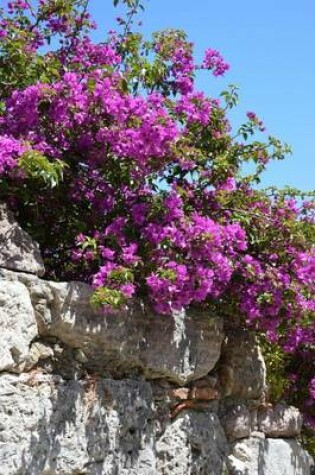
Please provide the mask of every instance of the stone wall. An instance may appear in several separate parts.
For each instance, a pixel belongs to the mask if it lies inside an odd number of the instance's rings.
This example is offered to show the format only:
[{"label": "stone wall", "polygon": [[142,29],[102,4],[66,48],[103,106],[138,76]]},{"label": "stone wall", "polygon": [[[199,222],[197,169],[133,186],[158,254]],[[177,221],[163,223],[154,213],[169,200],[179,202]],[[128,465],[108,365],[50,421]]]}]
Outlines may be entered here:
[{"label": "stone wall", "polygon": [[312,460],[298,442],[302,421],[299,412],[293,407],[267,405],[265,401],[265,365],[254,336],[244,331],[225,332],[222,318],[202,312],[179,312],[170,317],[156,316],[136,302],[124,312],[104,314],[93,309],[89,304],[90,288],[80,282],[60,283],[46,281],[39,277],[44,271],[38,248],[19,227],[3,205],[0,213],[0,475],[256,475],[311,475]]}]

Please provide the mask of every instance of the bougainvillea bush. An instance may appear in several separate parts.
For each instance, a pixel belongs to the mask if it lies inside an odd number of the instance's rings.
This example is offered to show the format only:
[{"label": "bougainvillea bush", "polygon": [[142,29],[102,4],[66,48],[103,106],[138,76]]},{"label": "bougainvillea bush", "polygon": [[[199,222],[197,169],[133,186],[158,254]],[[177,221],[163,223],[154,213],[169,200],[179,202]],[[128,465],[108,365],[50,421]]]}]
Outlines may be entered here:
[{"label": "bougainvillea bush", "polygon": [[[90,37],[95,26],[89,16],[87,0],[42,0],[35,2],[16,0],[0,11],[0,194],[40,245],[46,262],[47,277],[59,279],[82,279],[95,287],[91,303],[106,308],[120,308],[132,298],[145,298],[164,319],[174,310],[190,306],[214,310],[236,325],[246,325],[264,336],[269,344],[281,348],[291,387],[285,386],[286,398],[296,401],[304,409],[306,425],[315,425],[314,401],[315,395],[314,361],[315,261],[314,201],[305,193],[301,196],[294,190],[260,189],[257,185],[264,170],[270,161],[284,158],[290,149],[274,137],[266,135],[264,125],[253,112],[248,112],[244,123],[235,131],[228,119],[229,110],[238,104],[237,90],[233,85],[218,98],[208,97],[195,87],[196,74],[207,74],[210,81],[228,73],[229,67],[218,51],[208,48],[200,65],[195,63],[193,46],[182,31],[168,30],[155,34],[149,42],[138,33],[134,18],[141,6],[138,0],[125,0],[126,16],[118,19],[118,30],[107,33],[101,43],[94,44]],[[299,387],[300,399],[293,387]]]}]

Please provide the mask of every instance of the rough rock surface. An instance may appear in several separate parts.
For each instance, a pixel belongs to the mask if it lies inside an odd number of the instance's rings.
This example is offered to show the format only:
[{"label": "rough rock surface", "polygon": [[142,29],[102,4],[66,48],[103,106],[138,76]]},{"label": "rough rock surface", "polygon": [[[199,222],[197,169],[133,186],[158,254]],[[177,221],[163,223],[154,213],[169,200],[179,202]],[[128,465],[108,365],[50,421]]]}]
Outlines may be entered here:
[{"label": "rough rock surface", "polygon": [[143,380],[108,380],[92,377],[77,381],[66,381],[55,375],[46,375],[35,372],[18,375],[0,374],[0,475],[243,475],[310,475],[311,459],[295,439],[268,439],[261,433],[253,433],[251,437],[228,445],[222,425],[214,406],[202,412],[185,411],[173,421],[166,418],[162,421],[158,412],[150,383]]},{"label": "rough rock surface", "polygon": [[40,335],[45,336],[56,337],[71,348],[80,349],[89,360],[93,370],[99,371],[105,368],[108,373],[116,377],[123,377],[132,371],[142,373],[148,378],[166,378],[180,384],[198,379],[208,374],[214,367],[220,356],[221,344],[224,336],[222,319],[205,313],[191,313],[177,312],[171,316],[158,316],[136,304],[124,312],[106,314],[92,308],[89,302],[92,290],[89,286],[79,282],[59,283],[44,281],[33,276],[5,272],[6,278],[17,279],[25,284],[29,290],[39,328]]},{"label": "rough rock surface", "polygon": [[12,216],[1,206],[0,234],[0,475],[311,475],[311,459],[293,437],[299,434],[301,422],[297,409],[280,406],[270,407],[264,405],[265,383],[265,365],[253,334],[240,331],[228,334],[223,346],[224,333],[221,319],[202,312],[175,313],[172,317],[157,316],[137,305],[117,314],[106,314],[93,310],[88,302],[92,290],[83,283],[56,283],[42,280],[35,275],[43,269],[36,247],[13,220]]},{"label": "rough rock surface", "polygon": [[297,408],[290,406],[291,407],[286,407],[280,404],[275,406],[262,408],[258,411],[257,418],[258,430],[270,437],[275,437],[292,438],[300,435],[302,426],[302,418]]},{"label": "rough rock surface", "polygon": [[242,404],[229,403],[223,400],[220,412],[220,419],[228,439],[231,441],[251,436],[251,433],[257,431],[263,433],[266,437],[275,438],[294,438],[300,436],[302,427],[302,417],[298,409],[291,406],[287,407],[281,404],[273,405],[268,404],[262,405],[257,408]]},{"label": "rough rock surface", "polygon": [[266,367],[259,347],[253,334],[244,330],[235,330],[229,333],[222,350],[220,369],[220,379],[225,396],[233,396],[245,399],[263,400],[266,387]]},{"label": "rough rock surface", "polygon": [[224,433],[219,420],[217,414],[210,412],[200,413],[196,412],[182,414],[171,424],[167,428],[157,443],[157,473],[165,475],[181,475],[188,474],[195,475],[199,474],[212,475],[222,475],[226,469],[226,456],[228,452],[228,447]]},{"label": "rough rock surface", "polygon": [[162,435],[157,437],[157,425],[154,419],[151,386],[148,382],[126,380],[120,381],[106,380],[64,381],[60,378],[46,375],[1,375],[0,380],[0,468],[1,474],[42,475],[46,473],[68,475],[84,474],[89,475],[110,474],[133,475],[151,475],[158,474],[171,475],[198,474],[221,475],[225,466],[228,448],[224,433],[216,414],[210,412],[185,414],[177,419],[174,423],[169,423]]},{"label": "rough rock surface", "polygon": [[72,475],[82,474],[91,475],[107,474],[136,475],[150,475],[155,473],[154,430],[152,417],[150,385],[146,382],[105,380],[98,382],[92,380],[84,382],[76,381],[64,381],[57,377],[49,376],[1,375],[0,383],[0,473],[4,475],[40,475],[49,474]]},{"label": "rough rock surface", "polygon": [[248,407],[244,404],[234,404],[229,407],[225,407],[220,413],[220,419],[226,435],[228,439],[232,441],[238,439],[249,437],[252,431],[253,425],[254,413],[250,411]]},{"label": "rough rock surface", "polygon": [[229,456],[229,475],[311,475],[312,459],[296,440],[292,439],[279,439],[265,438],[263,433],[255,436],[235,443],[232,448],[232,455]]},{"label": "rough rock surface", "polygon": [[7,208],[5,204],[0,203],[0,266],[4,266],[10,269],[18,271],[23,271],[39,275],[44,275],[44,265],[39,251],[39,247],[30,237],[18,224],[15,220],[13,215]]},{"label": "rough rock surface", "polygon": [[31,342],[37,335],[37,325],[35,315],[27,288],[22,284],[18,282],[9,282],[4,280],[0,280],[0,333],[1,337],[0,354],[0,371],[21,371],[27,358]]}]

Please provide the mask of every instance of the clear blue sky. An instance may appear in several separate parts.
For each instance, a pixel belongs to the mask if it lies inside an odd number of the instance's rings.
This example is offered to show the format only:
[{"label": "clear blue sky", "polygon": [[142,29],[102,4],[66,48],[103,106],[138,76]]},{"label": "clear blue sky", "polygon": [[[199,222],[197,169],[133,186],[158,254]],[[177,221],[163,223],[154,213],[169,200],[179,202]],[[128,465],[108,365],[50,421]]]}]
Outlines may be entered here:
[{"label": "clear blue sky", "polygon": [[[263,185],[268,186],[273,184],[278,186],[291,185],[305,190],[315,189],[315,0],[266,0],[259,2],[252,0],[148,0],[146,4],[146,11],[142,16],[144,33],[148,35],[153,31],[166,28],[183,28],[196,45],[196,55],[199,59],[207,47],[217,48],[231,65],[231,70],[225,79],[213,78],[204,71],[198,81],[198,86],[214,98],[227,84],[234,83],[241,87],[240,96],[241,102],[233,118],[233,124],[241,123],[247,110],[254,111],[266,124],[267,132],[289,143],[293,150],[293,156],[285,161],[274,163],[264,175]],[[106,31],[114,26],[114,20],[118,13],[111,5],[111,0],[90,0],[91,12],[100,27],[95,39],[100,39]]]}]

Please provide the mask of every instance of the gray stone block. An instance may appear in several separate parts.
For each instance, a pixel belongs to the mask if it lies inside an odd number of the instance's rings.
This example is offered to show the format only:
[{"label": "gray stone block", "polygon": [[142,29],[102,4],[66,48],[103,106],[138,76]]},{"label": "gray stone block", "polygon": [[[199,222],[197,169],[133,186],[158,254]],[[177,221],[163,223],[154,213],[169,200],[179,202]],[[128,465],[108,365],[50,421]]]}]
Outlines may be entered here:
[{"label": "gray stone block", "polygon": [[39,247],[23,229],[19,225],[14,218],[13,214],[8,209],[4,203],[0,203],[0,266],[4,266],[12,270],[28,272],[39,275],[43,275],[45,271],[43,261],[40,254]]}]

